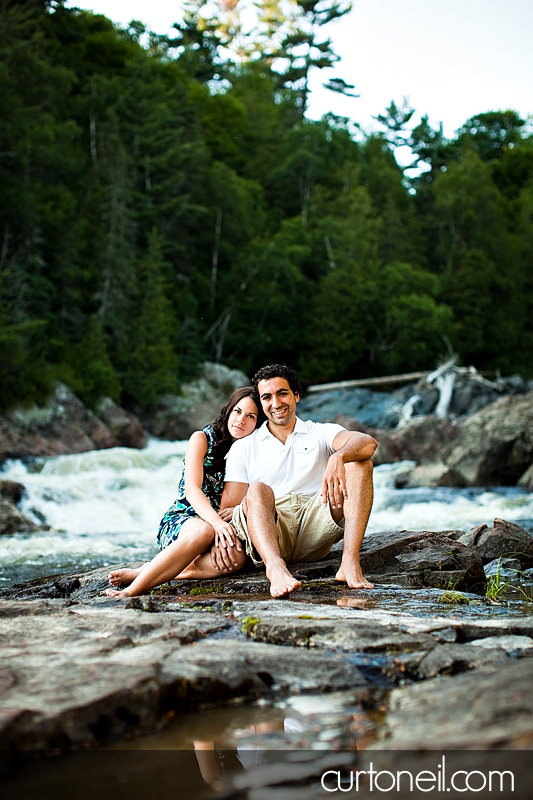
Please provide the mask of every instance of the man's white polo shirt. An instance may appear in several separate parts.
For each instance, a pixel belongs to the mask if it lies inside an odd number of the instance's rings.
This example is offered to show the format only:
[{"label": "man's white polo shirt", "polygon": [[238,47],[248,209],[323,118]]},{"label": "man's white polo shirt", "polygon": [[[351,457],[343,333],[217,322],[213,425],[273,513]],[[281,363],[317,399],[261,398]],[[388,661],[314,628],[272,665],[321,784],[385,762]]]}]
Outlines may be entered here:
[{"label": "man's white polo shirt", "polygon": [[227,456],[225,478],[226,482],[237,482],[249,484],[260,481],[269,485],[273,490],[276,498],[292,494],[300,494],[312,496],[321,488],[322,478],[328,458],[334,452],[332,442],[337,434],[345,430],[342,426],[332,423],[318,423],[310,421],[304,421],[297,417],[294,430],[289,436],[284,444],[271,434],[266,422],[250,435],[234,442]]}]

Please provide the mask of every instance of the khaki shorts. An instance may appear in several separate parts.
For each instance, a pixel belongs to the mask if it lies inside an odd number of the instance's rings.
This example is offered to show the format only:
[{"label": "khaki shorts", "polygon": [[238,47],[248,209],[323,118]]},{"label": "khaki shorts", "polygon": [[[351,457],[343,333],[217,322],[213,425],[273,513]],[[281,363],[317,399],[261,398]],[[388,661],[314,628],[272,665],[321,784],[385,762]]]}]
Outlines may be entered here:
[{"label": "khaki shorts", "polygon": [[[319,560],[327,555],[334,543],[342,539],[344,532],[342,519],[339,525],[332,519],[329,506],[324,506],[319,492],[311,497],[295,494],[276,499],[278,539],[281,557],[287,562],[310,562]],[[256,566],[261,566],[263,562],[252,543],[248,534],[246,517],[241,503],[233,512],[232,522],[238,536],[245,544],[246,553],[252,560]]]}]

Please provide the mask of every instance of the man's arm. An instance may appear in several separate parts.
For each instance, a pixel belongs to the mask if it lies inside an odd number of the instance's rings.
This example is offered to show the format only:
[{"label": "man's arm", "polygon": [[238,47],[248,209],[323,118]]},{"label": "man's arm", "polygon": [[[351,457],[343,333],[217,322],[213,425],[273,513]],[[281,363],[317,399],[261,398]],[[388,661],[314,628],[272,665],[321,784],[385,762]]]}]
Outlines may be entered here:
[{"label": "man's arm", "polygon": [[335,437],[333,441],[332,446],[336,453],[342,455],[343,463],[349,463],[355,461],[362,461],[372,457],[378,445],[377,441],[369,435],[354,431],[341,431]]},{"label": "man's arm", "polygon": [[321,497],[324,504],[330,503],[331,508],[342,508],[344,500],[347,496],[345,464],[358,461],[365,461],[371,458],[378,445],[377,441],[371,436],[359,432],[341,431],[334,438],[332,446],[335,451],[329,458],[325,470],[322,483]]},{"label": "man's arm", "polygon": [[220,508],[221,512],[226,509],[232,509],[239,504],[244,498],[248,489],[248,484],[234,481],[230,481],[225,483],[224,489],[222,495]]}]

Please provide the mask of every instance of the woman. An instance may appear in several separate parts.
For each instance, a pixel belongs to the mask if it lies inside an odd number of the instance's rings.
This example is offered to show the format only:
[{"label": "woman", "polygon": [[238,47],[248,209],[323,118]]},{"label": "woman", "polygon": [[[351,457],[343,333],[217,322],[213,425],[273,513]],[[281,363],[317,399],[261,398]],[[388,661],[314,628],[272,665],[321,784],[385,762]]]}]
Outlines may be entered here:
[{"label": "woman", "polygon": [[[161,551],[149,562],[138,569],[120,569],[109,573],[109,583],[116,588],[105,590],[108,596],[118,598],[139,595],[166,581],[177,578],[209,578],[236,571],[244,565],[246,557],[239,539],[235,536],[231,522],[233,508],[220,509],[224,481],[225,457],[233,442],[250,434],[256,428],[260,413],[260,405],[251,386],[235,390],[214,423],[191,435],[186,452],[184,468],[178,489],[178,497],[162,519],[158,533],[158,544]],[[210,547],[215,544],[212,554]],[[126,589],[119,589],[126,584]]]}]

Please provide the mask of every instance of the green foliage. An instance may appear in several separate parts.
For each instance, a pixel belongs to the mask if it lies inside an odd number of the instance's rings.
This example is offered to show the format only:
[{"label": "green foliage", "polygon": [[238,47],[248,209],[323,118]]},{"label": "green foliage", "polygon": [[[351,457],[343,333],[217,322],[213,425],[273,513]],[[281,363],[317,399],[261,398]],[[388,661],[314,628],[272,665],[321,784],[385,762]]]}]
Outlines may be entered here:
[{"label": "green foliage", "polygon": [[451,591],[444,591],[439,599],[439,603],[445,604],[458,605],[465,605],[471,602],[469,598],[463,594],[457,591],[449,590]]},{"label": "green foliage", "polygon": [[94,408],[100,399],[107,396],[117,401],[120,397],[121,389],[120,384],[109,357],[102,325],[96,315],[92,315],[89,319],[86,332],[78,346],[74,348],[75,366],[75,380],[71,387],[87,405]]},{"label": "green foliage", "polygon": [[483,161],[491,161],[501,158],[505,151],[521,142],[521,130],[525,123],[513,110],[502,111],[483,113],[470,118],[459,131],[459,143],[464,139],[470,139],[478,153]]},{"label": "green foliage", "polygon": [[154,233],[151,237],[148,250],[145,259],[140,263],[138,280],[139,294],[138,303],[139,313],[135,328],[130,331],[129,355],[127,360],[123,382],[125,390],[131,402],[140,407],[153,406],[161,394],[177,391],[177,360],[172,345],[172,333],[176,323],[173,314],[172,307],[169,301],[163,276],[164,267],[158,236]]},{"label": "green foliage", "polygon": [[[524,122],[512,111],[480,113],[469,119],[453,140],[425,119],[415,125],[411,107],[393,102],[380,117],[384,135],[354,136],[355,123],[329,115],[318,122],[305,119],[310,74],[336,62],[326,26],[344,16],[349,5],[329,0],[257,0],[253,26],[232,2],[214,17],[204,0],[189,0],[174,37],[146,34],[139,22],[123,30],[103,16],[40,0],[6,1],[0,5],[0,100],[3,118],[0,130],[0,355],[2,362],[1,407],[40,399],[60,377],[93,406],[104,393],[136,408],[150,406],[196,372],[202,359],[218,360],[250,372],[265,362],[289,361],[312,382],[434,367],[447,338],[466,364],[532,375],[533,329],[533,140]],[[423,169],[414,179],[396,163],[395,147],[410,146],[414,163]],[[330,88],[349,92],[352,87],[340,79]]]},{"label": "green foliage", "polygon": [[499,602],[512,588],[512,583],[501,576],[501,557],[498,561],[496,573],[488,576],[485,597],[491,602]]},{"label": "green foliage", "polygon": [[242,620],[241,627],[241,632],[247,635],[253,636],[256,627],[262,621],[258,618],[255,618],[251,616],[247,616]]},{"label": "green foliage", "polygon": [[2,379],[0,383],[0,408],[7,409],[19,402],[30,403],[42,401],[50,392],[52,387],[50,369],[43,356],[42,337],[46,324],[44,320],[34,320],[16,325],[4,325],[0,315],[0,362],[2,366]]}]

